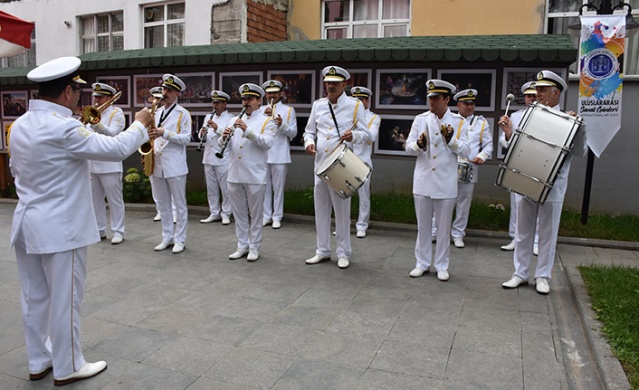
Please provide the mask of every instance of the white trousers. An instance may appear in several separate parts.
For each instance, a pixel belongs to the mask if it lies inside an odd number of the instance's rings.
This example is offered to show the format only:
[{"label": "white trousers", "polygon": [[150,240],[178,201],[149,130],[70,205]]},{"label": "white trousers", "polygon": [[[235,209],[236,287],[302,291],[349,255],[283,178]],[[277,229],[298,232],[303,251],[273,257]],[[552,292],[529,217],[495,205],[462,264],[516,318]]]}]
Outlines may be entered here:
[{"label": "white trousers", "polygon": [[370,216],[370,208],[371,204],[370,199],[370,177],[368,181],[367,179],[363,184],[358,190],[359,202],[359,208],[358,219],[356,225],[357,232],[361,230],[366,231],[368,228],[368,224]]},{"label": "white trousers", "polygon": [[514,258],[515,275],[527,280],[529,279],[529,271],[533,255],[532,252],[536,226],[539,233],[539,250],[534,278],[546,278],[550,279],[555,256],[557,240],[563,202],[547,202],[542,205],[524,198],[518,202],[517,213],[517,223]]},{"label": "white trousers", "polygon": [[[526,198],[516,193],[512,192],[510,194],[510,207],[509,230],[509,236],[514,240],[516,236],[517,216],[518,215],[517,210],[518,204],[521,200]],[[537,218],[537,225],[534,240],[534,244],[538,244],[539,240],[539,222]]]},{"label": "white trousers", "polygon": [[[152,175],[148,177],[151,185],[151,192],[153,200],[156,205],[156,212],[160,214],[160,209],[158,205],[157,197],[155,192],[154,181],[154,176]],[[176,209],[175,204],[171,200],[171,204],[173,216],[174,220],[176,217]]]},{"label": "white trousers", "polygon": [[[429,197],[414,195],[414,200],[418,226],[418,232],[415,249],[416,267],[422,270],[428,270],[432,263],[435,267],[436,271],[444,271],[448,270],[449,263],[450,239],[452,215],[455,204],[455,199],[433,199]],[[436,221],[438,227],[434,261],[433,263],[431,233],[432,235],[432,224],[433,216]]]},{"label": "white trousers", "polygon": [[[211,215],[215,217],[224,216],[230,218],[232,212],[231,207],[231,202],[228,194],[227,185],[228,165],[214,165],[204,164],[204,168],[206,180],[207,196],[210,212]],[[222,197],[222,202],[220,208],[220,192]]]},{"label": "white trousers", "polygon": [[351,202],[350,197],[346,199],[341,198],[324,182],[315,175],[314,184],[314,203],[317,244],[316,255],[323,256],[330,256],[331,252],[331,211],[334,210],[335,216],[335,226],[337,247],[336,254],[338,258],[344,257],[349,259],[352,254],[350,235],[350,206]]},{"label": "white trousers", "polygon": [[267,169],[267,179],[264,203],[264,212],[263,219],[267,221],[281,221],[283,216],[284,193],[288,164],[268,164]]},{"label": "white trousers", "polygon": [[458,193],[455,206],[455,218],[452,223],[451,237],[456,238],[464,238],[466,234],[465,230],[467,226],[469,217],[469,213],[472,201],[475,183],[458,182]]},{"label": "white trousers", "polygon": [[[177,177],[163,178],[155,177],[153,185],[157,204],[161,215],[162,231],[162,238],[163,242],[176,242],[185,243],[186,239],[188,222],[188,211],[186,201],[186,175],[176,176]],[[176,209],[176,222],[175,227],[173,222],[172,201]]]},{"label": "white trousers", "polygon": [[30,373],[40,372],[53,365],[55,378],[65,376],[81,368],[85,362],[81,348],[80,331],[80,308],[83,297],[86,277],[86,264],[87,246],[66,252],[46,254],[27,254],[23,235],[19,232],[15,248],[22,293],[21,298],[22,313],[29,368]]},{"label": "white trousers", "polygon": [[105,195],[109,204],[111,232],[124,235],[125,231],[125,210],[122,189],[122,172],[114,172],[101,174],[91,173],[91,183],[93,207],[99,231],[101,235],[106,234],[106,210]]},{"label": "white trousers", "polygon": [[262,217],[263,213],[264,195],[266,186],[259,184],[250,184],[228,183],[228,190],[231,201],[232,210],[235,220],[235,229],[238,243],[237,244],[237,249],[248,249],[259,250],[262,241],[263,233]]}]

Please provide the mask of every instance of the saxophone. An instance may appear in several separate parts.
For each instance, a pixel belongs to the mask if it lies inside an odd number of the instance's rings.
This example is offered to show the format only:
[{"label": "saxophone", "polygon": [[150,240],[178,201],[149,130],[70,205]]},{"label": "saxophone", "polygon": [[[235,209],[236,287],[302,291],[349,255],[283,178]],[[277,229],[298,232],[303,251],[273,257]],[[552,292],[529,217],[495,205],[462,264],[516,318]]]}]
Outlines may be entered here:
[{"label": "saxophone", "polygon": [[[141,162],[145,176],[149,177],[153,174],[154,166],[154,139],[150,139],[147,143],[142,144],[138,149],[138,151],[141,155]],[[150,129],[154,129],[156,127],[155,122],[155,113],[160,104],[165,97],[158,97],[153,100],[150,111],[151,115],[153,119]]]}]

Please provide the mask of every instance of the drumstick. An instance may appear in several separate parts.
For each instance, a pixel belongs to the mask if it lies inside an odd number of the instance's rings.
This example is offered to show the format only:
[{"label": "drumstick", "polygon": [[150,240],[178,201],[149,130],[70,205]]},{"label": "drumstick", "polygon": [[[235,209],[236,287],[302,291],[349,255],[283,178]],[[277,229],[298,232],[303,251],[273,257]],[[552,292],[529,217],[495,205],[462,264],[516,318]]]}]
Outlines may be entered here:
[{"label": "drumstick", "polygon": [[512,93],[508,94],[506,98],[507,102],[507,105],[506,110],[504,115],[508,116],[508,112],[511,102],[513,102],[515,99],[515,97]]}]

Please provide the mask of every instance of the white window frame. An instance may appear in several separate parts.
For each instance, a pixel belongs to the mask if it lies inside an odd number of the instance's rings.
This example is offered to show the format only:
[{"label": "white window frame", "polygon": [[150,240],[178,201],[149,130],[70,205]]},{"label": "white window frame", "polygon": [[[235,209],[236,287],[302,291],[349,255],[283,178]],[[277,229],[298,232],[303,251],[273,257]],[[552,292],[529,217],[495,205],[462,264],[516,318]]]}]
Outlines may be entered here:
[{"label": "white window frame", "polygon": [[[94,52],[98,52],[98,38],[105,37],[109,38],[109,51],[114,51],[113,44],[113,37],[122,37],[123,41],[123,50],[124,48],[124,10],[116,10],[108,12],[79,17],[81,26],[83,26],[80,38],[80,54],[86,54],[90,52],[85,52],[85,41],[91,39],[94,41]],[[108,16],[109,20],[108,32],[97,33],[98,17]],[[122,31],[112,31],[113,21],[113,14],[122,14]],[[84,21],[89,18],[93,18],[94,24],[94,32],[87,34],[84,30]]]},{"label": "white window frame", "polygon": [[[185,14],[186,16],[186,0],[181,1],[176,1],[157,4],[145,4],[142,8],[141,16],[142,18],[142,36],[144,48],[146,48],[145,32],[146,28],[162,26],[163,28],[163,47],[167,47],[168,39],[168,26],[174,24],[183,24],[183,33],[181,45],[184,45],[186,41],[186,25],[185,18],[177,19],[167,19],[168,15],[168,6],[176,4],[184,4]],[[164,7],[164,20],[155,22],[145,22],[145,13],[147,8],[155,8],[160,6]]]},{"label": "white window frame", "polygon": [[325,0],[322,0],[321,5],[322,39],[327,39],[327,31],[331,29],[341,29],[346,28],[346,38],[353,38],[353,26],[377,24],[377,38],[383,37],[385,27],[394,26],[406,26],[406,36],[411,36],[411,7],[409,4],[409,14],[407,18],[382,19],[383,13],[383,1],[390,1],[388,0],[379,0],[378,5],[378,19],[371,19],[367,20],[353,21],[354,13],[354,4],[353,0],[347,0],[349,5],[349,20],[340,22],[324,22],[325,18]]}]

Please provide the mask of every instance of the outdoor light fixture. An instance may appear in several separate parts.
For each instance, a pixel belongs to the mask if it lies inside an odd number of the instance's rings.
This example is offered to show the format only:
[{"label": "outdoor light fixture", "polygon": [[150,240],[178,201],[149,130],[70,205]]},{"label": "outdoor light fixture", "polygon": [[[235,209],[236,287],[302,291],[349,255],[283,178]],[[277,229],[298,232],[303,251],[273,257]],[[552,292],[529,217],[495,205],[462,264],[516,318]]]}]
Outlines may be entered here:
[{"label": "outdoor light fixture", "polygon": [[[627,6],[626,21],[626,30],[628,36],[636,34],[639,30],[639,24],[634,19],[632,15],[632,8],[630,4],[622,2],[611,8],[610,0],[604,0],[599,8],[592,3],[582,5],[579,10],[579,17],[583,16],[583,9],[594,9],[599,14],[612,14],[614,10],[622,9]],[[581,34],[581,22],[579,18],[575,23],[570,25],[568,28],[571,36],[579,38]]]}]

